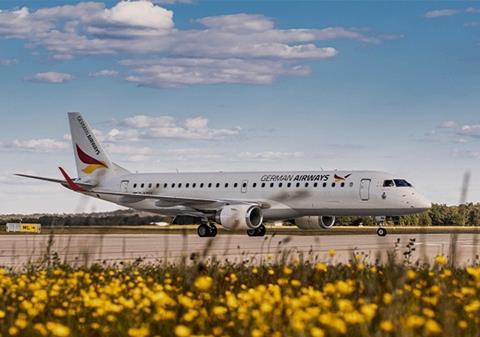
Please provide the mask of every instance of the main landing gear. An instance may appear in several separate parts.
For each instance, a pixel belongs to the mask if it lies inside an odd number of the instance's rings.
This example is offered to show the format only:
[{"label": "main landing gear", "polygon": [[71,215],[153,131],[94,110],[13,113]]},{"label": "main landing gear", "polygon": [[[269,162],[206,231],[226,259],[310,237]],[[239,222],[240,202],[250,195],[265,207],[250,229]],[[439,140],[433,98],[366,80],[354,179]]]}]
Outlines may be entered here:
[{"label": "main landing gear", "polygon": [[381,227],[379,227],[376,232],[377,232],[377,235],[381,237],[383,237],[387,235],[387,230],[385,228]]},{"label": "main landing gear", "polygon": [[255,236],[265,236],[266,232],[266,229],[264,225],[260,225],[259,227],[252,229],[248,229],[247,232],[248,236],[252,237]]},{"label": "main landing gear", "polygon": [[200,237],[215,237],[217,234],[217,227],[213,224],[206,223],[202,223],[197,229],[197,232]]}]

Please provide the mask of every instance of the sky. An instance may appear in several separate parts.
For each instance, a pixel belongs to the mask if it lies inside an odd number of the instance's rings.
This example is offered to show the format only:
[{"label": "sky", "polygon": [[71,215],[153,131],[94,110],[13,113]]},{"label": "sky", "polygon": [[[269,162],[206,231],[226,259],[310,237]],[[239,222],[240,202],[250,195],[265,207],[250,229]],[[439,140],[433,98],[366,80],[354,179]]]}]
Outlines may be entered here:
[{"label": "sky", "polygon": [[57,185],[14,177],[13,172],[61,178],[58,165],[75,175],[75,167],[66,114],[69,110],[82,112],[115,162],[135,172],[277,170],[368,169],[388,171],[411,182],[434,203],[458,204],[464,172],[472,172],[467,201],[480,202],[480,3],[456,1],[393,2],[361,1],[212,1],[190,0],[85,2],[75,1],[20,1],[2,0],[0,7],[0,213],[77,212],[112,210],[119,206],[84,198]]}]

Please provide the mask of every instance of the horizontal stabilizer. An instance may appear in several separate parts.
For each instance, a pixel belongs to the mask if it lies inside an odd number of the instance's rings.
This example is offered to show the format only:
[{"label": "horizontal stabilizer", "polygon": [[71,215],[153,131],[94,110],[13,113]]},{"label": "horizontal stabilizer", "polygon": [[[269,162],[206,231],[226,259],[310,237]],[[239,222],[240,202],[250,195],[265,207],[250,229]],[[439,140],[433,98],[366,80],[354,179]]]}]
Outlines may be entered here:
[{"label": "horizontal stabilizer", "polygon": [[[51,178],[36,176],[24,174],[14,174],[15,176],[24,177],[28,178],[33,179],[44,181],[52,182],[61,184],[64,186],[68,186],[68,182],[65,180]],[[83,188],[92,188],[95,186],[94,185],[82,183],[74,183],[77,185]]]}]

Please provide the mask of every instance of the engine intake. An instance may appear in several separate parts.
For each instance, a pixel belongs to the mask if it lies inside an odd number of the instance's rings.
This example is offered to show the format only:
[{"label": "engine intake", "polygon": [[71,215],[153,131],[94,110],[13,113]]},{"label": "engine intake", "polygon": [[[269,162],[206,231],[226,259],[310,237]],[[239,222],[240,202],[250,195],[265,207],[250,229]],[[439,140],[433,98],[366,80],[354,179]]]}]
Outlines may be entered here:
[{"label": "engine intake", "polygon": [[319,228],[326,229],[330,228],[334,225],[335,221],[335,217],[333,216],[304,216],[306,217],[296,218],[295,220],[295,224],[301,229],[321,229]]},{"label": "engine intake", "polygon": [[227,230],[253,229],[258,227],[262,224],[263,220],[263,214],[261,208],[255,205],[229,205],[225,206],[217,213],[216,218],[216,222],[222,225]]}]

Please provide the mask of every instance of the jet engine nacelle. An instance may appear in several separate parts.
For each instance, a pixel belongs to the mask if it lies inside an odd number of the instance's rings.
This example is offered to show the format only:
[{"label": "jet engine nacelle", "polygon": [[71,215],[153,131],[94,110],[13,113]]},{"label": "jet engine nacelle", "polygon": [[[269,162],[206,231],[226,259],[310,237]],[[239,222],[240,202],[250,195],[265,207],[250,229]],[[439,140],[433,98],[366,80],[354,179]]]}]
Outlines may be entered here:
[{"label": "jet engine nacelle", "polygon": [[263,220],[263,213],[260,207],[254,205],[242,204],[240,205],[229,205],[225,206],[217,213],[216,218],[216,222],[222,225],[225,229],[230,230],[242,230],[253,229],[258,227],[262,224]]},{"label": "jet engine nacelle", "polygon": [[321,228],[326,229],[330,228],[334,225],[335,221],[335,217],[333,216],[304,216],[306,217],[296,218],[295,220],[295,224],[301,229],[319,229]]}]

